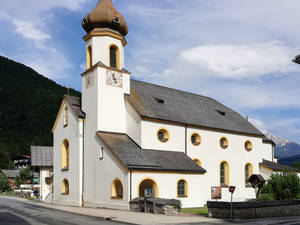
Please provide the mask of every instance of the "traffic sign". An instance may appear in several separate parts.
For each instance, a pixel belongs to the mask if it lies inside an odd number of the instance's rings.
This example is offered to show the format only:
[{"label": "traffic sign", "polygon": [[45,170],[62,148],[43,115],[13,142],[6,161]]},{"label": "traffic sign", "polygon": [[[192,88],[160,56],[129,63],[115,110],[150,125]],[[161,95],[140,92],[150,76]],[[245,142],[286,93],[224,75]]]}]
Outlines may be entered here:
[{"label": "traffic sign", "polygon": [[236,187],[234,186],[230,186],[229,188],[229,192],[234,193]]}]

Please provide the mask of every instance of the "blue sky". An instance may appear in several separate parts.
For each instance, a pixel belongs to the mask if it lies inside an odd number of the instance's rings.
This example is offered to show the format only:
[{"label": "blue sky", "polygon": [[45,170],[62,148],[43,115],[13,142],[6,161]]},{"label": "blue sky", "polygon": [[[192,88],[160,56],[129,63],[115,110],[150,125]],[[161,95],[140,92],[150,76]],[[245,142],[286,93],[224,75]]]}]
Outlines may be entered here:
[{"label": "blue sky", "polygon": [[[132,72],[133,78],[176,88],[212,97],[237,111],[244,116],[248,115],[251,121],[259,128],[300,143],[300,66],[291,61],[300,51],[300,31],[298,23],[299,19],[300,1],[296,0],[222,0],[146,0],[115,0],[114,5],[125,17],[130,31],[126,38],[128,42],[125,52],[125,61],[126,69]],[[80,75],[83,70],[85,59],[85,46],[82,38],[85,33],[81,26],[81,19],[94,8],[98,0],[11,0],[1,2],[0,15],[0,54],[30,66],[45,76],[50,78],[63,85],[69,85],[78,90],[82,89]]]}]

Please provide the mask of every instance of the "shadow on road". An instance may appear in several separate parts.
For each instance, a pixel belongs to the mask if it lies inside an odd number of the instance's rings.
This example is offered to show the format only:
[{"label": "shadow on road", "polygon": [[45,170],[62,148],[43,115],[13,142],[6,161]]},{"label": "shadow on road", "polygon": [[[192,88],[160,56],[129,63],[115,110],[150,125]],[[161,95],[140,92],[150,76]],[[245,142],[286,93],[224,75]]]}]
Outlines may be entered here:
[{"label": "shadow on road", "polygon": [[20,225],[30,225],[27,221],[16,215],[8,212],[1,212],[0,215],[0,224],[11,225],[15,225],[13,224]]}]

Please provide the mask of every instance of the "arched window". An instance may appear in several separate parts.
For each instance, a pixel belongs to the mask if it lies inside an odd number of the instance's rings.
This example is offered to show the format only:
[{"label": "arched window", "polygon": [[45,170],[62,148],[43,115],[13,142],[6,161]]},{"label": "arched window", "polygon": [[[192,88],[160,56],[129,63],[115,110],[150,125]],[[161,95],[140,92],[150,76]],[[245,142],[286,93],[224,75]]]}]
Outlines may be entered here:
[{"label": "arched window", "polygon": [[92,47],[90,46],[89,45],[86,51],[86,68],[87,70],[91,68],[92,66]]},{"label": "arched window", "polygon": [[139,197],[144,197],[144,194],[146,189],[152,189],[154,191],[154,195],[156,199],[158,196],[158,188],[156,182],[150,178],[146,178],[148,179],[144,179],[139,185]]},{"label": "arched window", "polygon": [[68,124],[68,116],[69,118],[68,112],[68,108],[69,107],[65,106],[64,111],[64,115],[63,122],[64,126],[67,126]]},{"label": "arched window", "polygon": [[196,159],[192,160],[199,165],[201,168],[202,166],[202,164],[200,160]]},{"label": "arched window", "polygon": [[110,67],[115,68],[119,68],[119,50],[117,46],[113,45],[111,45],[109,51],[110,63]]},{"label": "arched window", "polygon": [[115,179],[112,184],[111,189],[111,198],[114,199],[123,199],[123,186],[120,180],[119,179]]},{"label": "arched window", "polygon": [[67,179],[64,179],[62,183],[62,187],[61,192],[62,194],[67,195],[69,194],[69,183]]},{"label": "arched window", "polygon": [[177,184],[177,197],[181,198],[183,197],[187,197],[187,182],[184,180],[182,179],[178,181]]},{"label": "arched window", "polygon": [[248,163],[245,165],[245,186],[247,187],[251,187],[250,183],[248,181],[249,177],[253,174],[253,169],[252,164]]},{"label": "arched window", "polygon": [[227,162],[222,162],[220,165],[220,182],[221,186],[225,187],[228,186],[229,186],[229,167]]},{"label": "arched window", "polygon": [[69,144],[68,140],[64,140],[62,144],[61,155],[61,166],[62,170],[68,170],[69,168]]}]

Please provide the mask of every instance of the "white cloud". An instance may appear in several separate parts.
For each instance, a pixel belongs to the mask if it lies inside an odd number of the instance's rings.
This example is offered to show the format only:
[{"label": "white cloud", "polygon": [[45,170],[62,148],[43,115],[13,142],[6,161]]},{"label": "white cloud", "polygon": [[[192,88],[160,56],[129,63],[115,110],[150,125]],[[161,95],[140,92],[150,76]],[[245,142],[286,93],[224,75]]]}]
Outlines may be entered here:
[{"label": "white cloud", "polygon": [[258,43],[238,45],[229,44],[215,45],[205,45],[183,51],[180,53],[179,60],[187,66],[193,68],[193,73],[199,76],[214,76],[224,78],[236,79],[243,78],[253,78],[273,74],[285,74],[294,70],[296,66],[292,64],[291,59],[293,56],[293,51],[282,44],[277,42],[268,42],[264,43]]},{"label": "white cloud", "polygon": [[20,34],[23,38],[38,41],[39,41],[51,38],[49,37],[51,36],[38,29],[32,23],[24,21],[17,20],[13,20],[12,22],[16,27],[16,32]]}]

